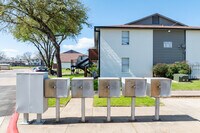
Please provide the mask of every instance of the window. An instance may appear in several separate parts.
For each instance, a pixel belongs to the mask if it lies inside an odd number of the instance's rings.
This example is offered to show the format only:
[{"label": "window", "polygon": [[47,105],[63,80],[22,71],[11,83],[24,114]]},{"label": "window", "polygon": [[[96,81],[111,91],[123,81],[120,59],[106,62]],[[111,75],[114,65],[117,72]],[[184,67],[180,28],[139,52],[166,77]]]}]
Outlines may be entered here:
[{"label": "window", "polygon": [[122,45],[129,45],[129,31],[122,31]]},{"label": "window", "polygon": [[122,58],[122,72],[129,72],[129,58]]},{"label": "window", "polygon": [[163,42],[163,47],[166,48],[172,48],[172,42]]}]

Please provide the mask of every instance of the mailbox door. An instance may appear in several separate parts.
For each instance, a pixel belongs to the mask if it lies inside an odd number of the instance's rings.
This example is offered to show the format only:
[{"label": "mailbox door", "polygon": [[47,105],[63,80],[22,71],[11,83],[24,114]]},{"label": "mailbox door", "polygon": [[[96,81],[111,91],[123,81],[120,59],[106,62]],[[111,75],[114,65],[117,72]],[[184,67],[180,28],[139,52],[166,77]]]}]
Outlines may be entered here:
[{"label": "mailbox door", "polygon": [[110,80],[109,83],[110,81],[109,85],[110,83],[109,87],[110,85],[110,97],[119,97],[120,95],[120,81],[118,80]]},{"label": "mailbox door", "polygon": [[93,84],[93,80],[84,80],[83,83],[83,97],[86,98],[92,98],[94,96],[94,92],[93,87],[94,89]]},{"label": "mailbox door", "polygon": [[159,79],[151,79],[151,96],[154,97],[160,97],[161,86],[160,81]]},{"label": "mailbox door", "polygon": [[132,79],[126,79],[125,82],[125,90],[124,94],[125,92],[124,96],[129,97],[134,97],[135,95],[135,81]]},{"label": "mailbox door", "polygon": [[40,74],[37,75],[35,74],[32,75],[30,75],[30,97],[29,110],[30,112],[28,113],[45,113],[43,112],[47,110],[46,104],[47,106],[47,100],[48,99],[44,98],[44,75]]},{"label": "mailbox door", "polygon": [[165,97],[167,97],[171,95],[171,80],[167,79],[163,80],[160,81],[161,89],[160,96]]},{"label": "mailbox door", "polygon": [[81,80],[72,80],[72,98],[82,98],[83,92],[83,81]]},{"label": "mailbox door", "polygon": [[56,96],[56,81],[52,79],[49,79],[45,80],[45,97],[48,98],[55,98]]},{"label": "mailbox door", "polygon": [[19,113],[28,113],[29,111],[29,100],[30,96],[29,87],[29,75],[25,74],[27,75],[23,74],[25,75],[19,74],[21,75],[17,75],[16,91],[16,111]]},{"label": "mailbox door", "polygon": [[109,97],[110,93],[110,89],[107,87],[111,84],[109,84],[109,80],[104,79],[106,80],[102,79],[100,80],[99,81],[99,85],[98,89],[99,87],[98,93],[99,91],[99,97],[105,97],[105,98]]},{"label": "mailbox door", "polygon": [[146,84],[146,80],[144,79],[137,79],[139,80],[135,80],[136,85],[135,86],[135,96],[138,97],[142,97],[146,96],[146,88],[147,90]]},{"label": "mailbox door", "polygon": [[69,88],[68,87],[67,80],[61,79],[63,80],[59,80],[59,78],[56,83],[56,93],[58,98],[67,97],[68,97],[69,93],[68,95],[68,90]]}]

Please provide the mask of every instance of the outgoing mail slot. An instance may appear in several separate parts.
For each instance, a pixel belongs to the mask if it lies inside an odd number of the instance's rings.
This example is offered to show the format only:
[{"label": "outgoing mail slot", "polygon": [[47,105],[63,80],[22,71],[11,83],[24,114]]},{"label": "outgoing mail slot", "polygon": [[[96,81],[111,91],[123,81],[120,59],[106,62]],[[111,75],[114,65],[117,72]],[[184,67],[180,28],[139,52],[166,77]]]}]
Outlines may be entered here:
[{"label": "outgoing mail slot", "polygon": [[99,85],[98,86],[99,92],[98,90],[99,94],[99,97],[106,98],[115,97],[119,97],[120,95],[120,79],[118,78],[99,78],[98,81]]},{"label": "outgoing mail slot", "polygon": [[147,80],[148,86],[147,91],[147,95],[154,97],[169,97],[171,94],[171,79],[165,78],[146,78]]},{"label": "outgoing mail slot", "polygon": [[72,97],[75,98],[92,98],[94,95],[93,79],[93,78],[86,77],[88,78],[73,78],[72,81]]},{"label": "outgoing mail slot", "polygon": [[126,97],[142,97],[146,96],[146,92],[147,88],[146,83],[146,79],[142,78],[132,77],[125,77],[127,78],[122,78],[122,94]]},{"label": "outgoing mail slot", "polygon": [[69,78],[55,78],[51,79],[46,79],[45,82],[45,97],[48,98],[58,98],[67,97],[69,96],[70,80]]}]

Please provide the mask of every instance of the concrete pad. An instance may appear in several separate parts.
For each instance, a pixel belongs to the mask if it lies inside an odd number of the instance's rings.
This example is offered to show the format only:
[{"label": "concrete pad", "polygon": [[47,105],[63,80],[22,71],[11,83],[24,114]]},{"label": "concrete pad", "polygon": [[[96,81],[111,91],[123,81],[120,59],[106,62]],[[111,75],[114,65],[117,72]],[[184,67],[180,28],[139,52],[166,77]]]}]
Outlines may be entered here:
[{"label": "concrete pad", "polygon": [[5,117],[0,117],[0,128],[3,122],[4,118]]},{"label": "concrete pad", "polygon": [[[103,133],[107,132],[112,133],[146,133],[144,132],[151,133],[186,133],[199,133],[200,129],[200,103],[200,98],[165,98],[160,100],[165,105],[160,107],[160,115],[161,121],[154,121],[155,107],[136,107],[136,117],[137,121],[133,122],[129,121],[130,119],[130,107],[112,107],[111,110],[112,122],[106,122],[107,108],[105,107],[92,107],[93,99],[86,99],[86,123],[80,122],[81,110],[81,103],[80,99],[72,99],[67,106],[61,109],[61,120],[59,123],[55,123],[55,108],[49,108],[41,117],[47,121],[42,125],[36,125],[32,124],[28,125],[20,125],[19,122],[22,121],[22,113],[20,116],[18,123],[19,131],[23,133],[30,132],[45,132],[72,133]],[[30,114],[30,120],[36,120],[36,114]]]}]

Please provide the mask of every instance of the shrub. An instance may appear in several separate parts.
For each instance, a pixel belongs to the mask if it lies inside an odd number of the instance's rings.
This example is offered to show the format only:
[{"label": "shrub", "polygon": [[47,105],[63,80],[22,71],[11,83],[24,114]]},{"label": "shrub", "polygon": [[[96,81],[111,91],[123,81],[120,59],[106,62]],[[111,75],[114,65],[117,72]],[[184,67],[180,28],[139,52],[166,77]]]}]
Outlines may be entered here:
[{"label": "shrub", "polygon": [[98,80],[96,78],[94,81],[94,90],[97,91],[98,89]]},{"label": "shrub", "polygon": [[190,66],[186,63],[188,62],[175,62],[177,63],[166,65],[168,64],[160,64],[162,63],[156,64],[153,68],[153,75],[156,77],[165,77],[173,79],[173,75],[176,74],[190,74],[191,72]]},{"label": "shrub", "polygon": [[176,74],[190,74],[191,72],[190,66],[185,62],[177,62],[173,64],[170,64],[169,66],[167,74],[166,72],[166,77],[173,79],[173,75]]},{"label": "shrub", "polygon": [[168,65],[167,64],[163,64],[159,63],[160,64],[156,64],[153,68],[153,75],[156,77],[166,77],[166,73],[168,72]]}]

